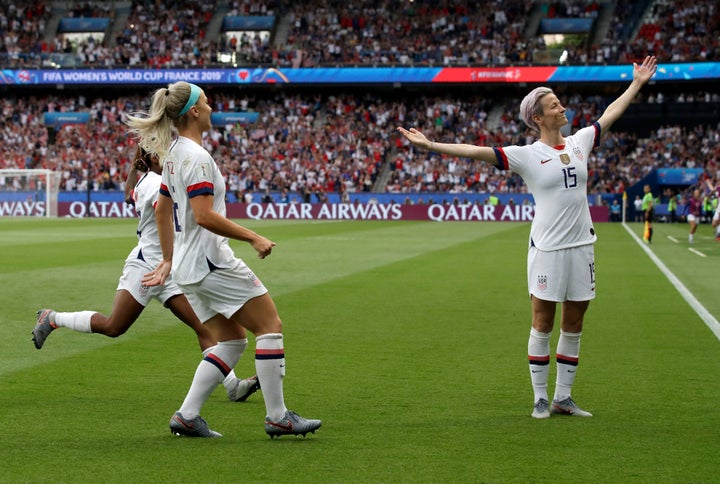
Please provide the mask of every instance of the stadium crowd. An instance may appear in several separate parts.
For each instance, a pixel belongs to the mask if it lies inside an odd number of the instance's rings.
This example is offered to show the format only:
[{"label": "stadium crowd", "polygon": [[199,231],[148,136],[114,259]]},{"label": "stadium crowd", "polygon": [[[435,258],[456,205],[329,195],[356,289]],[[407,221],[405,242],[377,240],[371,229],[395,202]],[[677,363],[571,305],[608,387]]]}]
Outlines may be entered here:
[{"label": "stadium crowd", "polygon": [[[7,67],[39,67],[50,54],[69,54],[82,66],[174,67],[218,65],[223,54],[231,54],[231,62],[249,65],[301,66],[334,65],[522,65],[540,61],[534,57],[548,47],[538,27],[529,21],[534,18],[598,18],[606,2],[591,0],[538,1],[500,0],[479,3],[460,0],[420,0],[395,4],[373,0],[359,0],[350,4],[329,0],[290,2],[279,0],[248,0],[195,2],[190,0],[132,0],[128,15],[121,16],[104,1],[66,1],[65,17],[106,17],[119,22],[110,35],[88,35],[72,42],[64,33],[58,33],[50,41],[44,33],[55,4],[40,0],[24,6],[4,1],[0,8],[0,65]],[[652,52],[662,62],[708,61],[720,59],[720,12],[714,3],[700,0],[654,0],[643,10],[638,10],[638,2],[613,2],[606,31],[595,39],[593,28],[581,42],[569,42],[564,46],[567,64],[587,64],[628,63]],[[208,36],[210,22],[221,4],[225,7],[221,15],[234,16],[272,15],[276,17],[275,26],[268,36],[253,35],[252,31],[231,34],[221,29],[217,35]]]},{"label": "stadium crowd", "polygon": [[[508,100],[499,108],[488,98],[439,95],[403,98],[379,94],[328,94],[240,95],[208,91],[214,110],[259,112],[257,123],[214,126],[204,139],[205,147],[216,157],[227,180],[229,191],[238,198],[248,192],[287,191],[301,200],[318,201],[323,193],[350,193],[359,191],[485,193],[526,192],[521,178],[472,160],[442,159],[436,154],[415,151],[395,134],[394,126],[413,124],[436,140],[488,145],[528,144],[536,138],[518,119],[518,99]],[[62,172],[62,190],[103,189],[121,189],[135,148],[122,123],[123,115],[134,112],[148,102],[146,93],[107,99],[81,96],[49,96],[7,97],[2,100],[2,168],[50,168]],[[690,129],[679,126],[663,126],[644,139],[627,132],[609,132],[590,160],[589,194],[619,194],[656,167],[704,168],[711,178],[719,175],[720,127],[703,125]],[[591,123],[609,100],[601,97],[573,95],[565,99],[572,131]],[[89,123],[47,127],[42,120],[45,112],[88,111]],[[662,102],[685,102],[706,95],[683,95]],[[707,96],[708,101],[718,102],[718,96]],[[489,112],[495,113],[496,119],[488,121]]]},{"label": "stadium crowd", "polygon": [[[241,62],[301,66],[362,64],[472,64],[496,65],[532,63],[534,52],[545,47],[541,35],[528,34],[528,18],[540,8],[542,18],[597,18],[604,4],[589,0],[526,3],[520,0],[494,1],[484,5],[459,0],[415,1],[399,7],[374,0],[362,0],[348,4],[336,1],[284,2],[280,0],[248,0],[195,2],[188,0],[132,0],[125,23],[115,37],[71,43],[62,33],[49,40],[44,34],[56,4],[40,0],[28,6],[5,2],[0,5],[0,63],[3,67],[38,66],[43,54],[64,53],[78,56],[82,65],[149,67],[206,66],[217,62],[220,52],[237,51]],[[365,191],[410,192],[524,192],[521,179],[478,162],[442,159],[434,153],[417,153],[393,133],[396,125],[415,125],[439,140],[494,145],[527,144],[535,138],[518,119],[518,100],[488,99],[473,95],[428,95],[417,98],[404,94],[233,94],[209,89],[215,111],[250,111],[260,113],[257,123],[213,127],[203,142],[219,161],[234,197],[271,190],[290,192],[302,200],[322,200],[323,193]],[[134,148],[125,133],[122,117],[147,102],[147,93],[93,98],[92,90],[85,95],[24,95],[16,92],[2,98],[2,168],[45,167],[62,171],[62,190],[121,189]],[[663,61],[718,60],[720,13],[711,1],[656,0],[644,11],[636,11],[632,2],[617,2],[604,40],[568,48],[568,64],[625,63],[652,51]],[[589,194],[620,193],[656,167],[703,167],[711,177],[718,178],[718,125],[691,128],[664,125],[646,139],[626,132],[610,133],[590,161]],[[207,30],[218,5],[226,7],[226,15],[276,15],[275,39],[249,35],[208,37]],[[572,95],[564,97],[572,130],[588,125],[607,104],[607,98]],[[64,15],[71,17],[115,17],[118,13],[105,1],[67,1]],[[87,111],[91,115],[88,124],[48,127],[43,124],[44,112]],[[719,102],[717,93],[696,92],[670,99],[655,91],[645,102]],[[628,23],[638,28],[631,42]]]}]

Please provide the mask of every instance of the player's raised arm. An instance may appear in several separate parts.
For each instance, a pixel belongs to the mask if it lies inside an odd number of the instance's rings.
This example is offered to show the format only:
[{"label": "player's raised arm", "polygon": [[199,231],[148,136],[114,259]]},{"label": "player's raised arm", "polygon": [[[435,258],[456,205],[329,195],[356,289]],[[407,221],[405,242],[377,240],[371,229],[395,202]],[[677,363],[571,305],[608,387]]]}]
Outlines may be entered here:
[{"label": "player's raised arm", "polygon": [[462,158],[470,158],[475,159],[493,164],[497,164],[497,158],[493,149],[489,147],[485,147],[467,144],[443,143],[439,143],[428,140],[425,135],[415,128],[406,129],[398,126],[397,130],[415,146],[439,153]]},{"label": "player's raised arm", "polygon": [[612,103],[606,109],[603,114],[598,120],[603,132],[606,132],[614,123],[626,110],[639,91],[649,80],[655,74],[657,67],[657,59],[653,56],[647,56],[640,65],[633,63],[633,80],[626,90]]}]

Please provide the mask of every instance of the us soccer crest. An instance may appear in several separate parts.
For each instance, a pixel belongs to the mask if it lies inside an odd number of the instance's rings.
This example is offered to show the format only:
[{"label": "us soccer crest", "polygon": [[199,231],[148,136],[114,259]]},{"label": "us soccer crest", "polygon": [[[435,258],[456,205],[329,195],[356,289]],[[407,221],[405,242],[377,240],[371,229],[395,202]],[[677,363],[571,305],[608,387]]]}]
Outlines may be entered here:
[{"label": "us soccer crest", "polygon": [[563,164],[566,165],[570,164],[571,161],[569,155],[564,153],[560,155],[560,159]]},{"label": "us soccer crest", "polygon": [[539,290],[543,291],[547,289],[547,275],[539,275],[537,281],[537,286]]},{"label": "us soccer crest", "polygon": [[583,156],[582,152],[579,147],[574,147],[573,150],[574,155],[581,161],[583,161]]}]

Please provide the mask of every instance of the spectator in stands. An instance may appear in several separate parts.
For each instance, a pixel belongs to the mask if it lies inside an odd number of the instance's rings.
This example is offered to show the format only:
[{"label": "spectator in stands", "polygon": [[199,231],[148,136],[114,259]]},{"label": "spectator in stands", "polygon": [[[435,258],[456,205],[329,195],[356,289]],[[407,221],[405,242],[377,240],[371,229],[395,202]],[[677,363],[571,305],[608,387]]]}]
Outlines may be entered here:
[{"label": "spectator in stands", "polygon": [[614,198],[610,206],[610,211],[611,221],[616,222],[621,221],[622,211],[622,207],[616,198]]},{"label": "spectator in stands", "polygon": [[644,212],[642,207],[643,201],[640,195],[636,195],[636,197],[633,203],[635,221],[640,222],[644,221]]},{"label": "spectator in stands", "polygon": [[[528,345],[529,360],[534,397],[532,416],[536,418],[549,418],[551,412],[586,417],[593,415],[578,407],[572,398],[571,391],[575,379],[584,317],[590,301],[595,297],[594,244],[596,237],[591,221],[586,188],[588,159],[593,147],[599,144],[600,138],[626,110],[639,91],[655,73],[657,66],[656,58],[648,55],[640,65],[634,63],[632,83],[603,113],[594,124],[566,137],[560,131],[568,122],[563,105],[549,87],[536,88],[522,100],[520,109],[521,117],[526,124],[540,133],[540,140],[529,146],[508,146],[497,148],[459,143],[438,143],[430,141],[418,130],[398,127],[398,131],[415,146],[454,157],[471,158],[493,164],[500,169],[515,171],[525,179],[535,199],[536,210],[531,229],[531,240],[528,259],[528,287],[531,297],[533,320]],[[555,394],[550,408],[547,390],[549,372],[550,342],[558,302],[562,303],[561,330],[557,351],[557,374]],[[562,180],[555,177],[562,173]]]}]

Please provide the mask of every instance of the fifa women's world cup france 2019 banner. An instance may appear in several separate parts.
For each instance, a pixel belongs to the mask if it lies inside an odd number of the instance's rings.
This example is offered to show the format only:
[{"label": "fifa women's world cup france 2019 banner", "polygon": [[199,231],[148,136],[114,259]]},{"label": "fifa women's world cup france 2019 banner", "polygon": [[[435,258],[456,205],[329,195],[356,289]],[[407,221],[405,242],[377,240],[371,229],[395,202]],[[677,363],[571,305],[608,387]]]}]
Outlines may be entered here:
[{"label": "fifa women's world cup france 2019 banner", "polygon": [[[12,69],[0,70],[0,85],[113,85],[119,83],[137,85],[162,85],[179,81],[185,81],[205,85],[271,84],[410,84],[451,83],[469,84],[480,83],[525,83],[560,82],[564,83],[603,82],[627,82],[632,79],[632,65],[597,66],[466,67],[348,67],[288,68],[280,67],[176,69]],[[716,62],[660,64],[653,81],[683,81],[720,78],[720,63]]]}]

